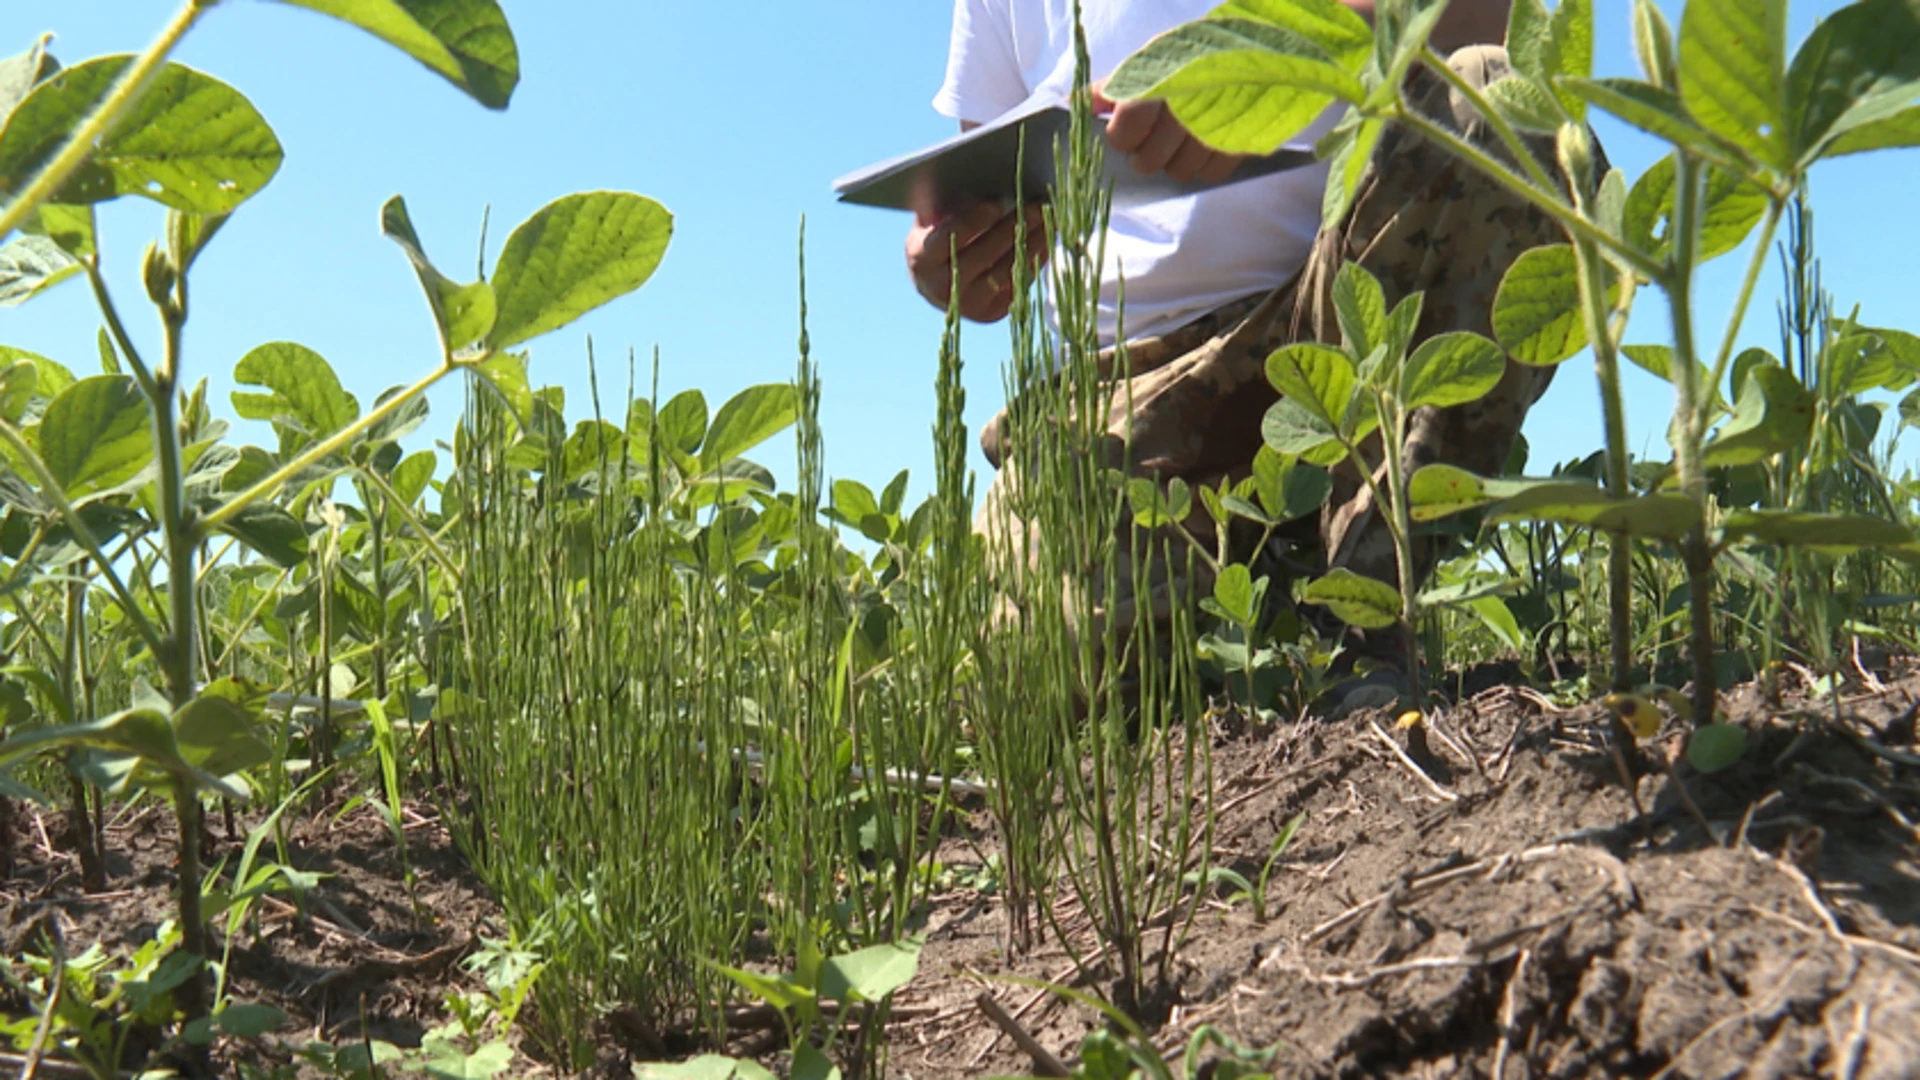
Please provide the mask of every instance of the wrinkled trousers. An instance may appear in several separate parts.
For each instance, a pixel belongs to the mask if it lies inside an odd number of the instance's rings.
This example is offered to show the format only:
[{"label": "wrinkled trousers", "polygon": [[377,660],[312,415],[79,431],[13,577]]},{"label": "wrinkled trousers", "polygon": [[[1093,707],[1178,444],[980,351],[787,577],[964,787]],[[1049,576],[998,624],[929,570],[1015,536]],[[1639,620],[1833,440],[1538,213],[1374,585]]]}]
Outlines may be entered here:
[{"label": "wrinkled trousers", "polygon": [[[1102,442],[1113,466],[1137,475],[1211,486],[1246,478],[1262,441],[1261,420],[1279,396],[1264,375],[1267,357],[1281,347],[1300,341],[1341,342],[1331,287],[1345,261],[1356,261],[1380,280],[1389,310],[1409,293],[1425,294],[1414,344],[1440,333],[1464,330],[1492,336],[1491,313],[1499,285],[1514,260],[1531,248],[1568,240],[1557,222],[1412,131],[1391,126],[1379,142],[1344,221],[1323,225],[1305,268],[1280,289],[1235,301],[1170,333],[1127,342],[1123,358],[1107,349],[1095,369],[1126,384],[1114,388]],[[1555,369],[1509,362],[1504,377],[1485,398],[1448,408],[1420,408],[1410,417],[1403,446],[1406,472],[1437,461],[1489,476],[1501,473],[1530,407],[1546,390]],[[1390,530],[1356,464],[1349,462],[1333,469],[1334,492],[1319,514],[1280,531],[1295,564],[1316,573],[1335,566],[1394,584],[1399,576]],[[1211,594],[1213,573],[1203,562],[1154,556],[1147,572],[1151,596],[1135,595],[1132,553],[1143,548],[1135,535],[1121,538],[1118,594],[1099,597],[1096,616],[1130,627],[1143,613],[1164,624],[1173,604]],[[982,448],[999,471],[974,524],[1006,550],[1037,550],[1032,524],[1009,513],[1005,500],[1019,470],[1009,456],[1006,410],[983,431]],[[1410,77],[1409,100],[1416,109],[1509,165],[1512,157],[1469,102],[1434,73],[1418,68]],[[1484,88],[1510,72],[1504,48],[1477,45],[1454,53],[1448,63],[1471,85]],[[1200,508],[1183,525],[1209,549],[1217,540],[1211,518]],[[1382,483],[1385,476],[1377,435],[1362,452]],[[1550,140],[1530,140],[1530,149],[1556,174]],[[1416,573],[1424,578],[1434,560],[1431,543],[1416,548]]]}]

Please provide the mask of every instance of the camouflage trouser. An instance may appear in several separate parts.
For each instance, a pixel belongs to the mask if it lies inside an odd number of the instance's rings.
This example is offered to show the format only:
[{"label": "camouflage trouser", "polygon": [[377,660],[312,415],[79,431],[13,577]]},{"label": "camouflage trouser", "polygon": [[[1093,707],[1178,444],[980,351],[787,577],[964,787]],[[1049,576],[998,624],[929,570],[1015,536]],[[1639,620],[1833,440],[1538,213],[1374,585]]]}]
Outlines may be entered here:
[{"label": "camouflage trouser", "polygon": [[[1178,330],[1126,344],[1127,385],[1119,387],[1107,417],[1104,453],[1132,474],[1211,485],[1245,478],[1261,441],[1261,419],[1278,396],[1265,377],[1265,360],[1277,348],[1303,340],[1340,342],[1330,289],[1344,261],[1356,261],[1380,279],[1389,308],[1411,292],[1426,294],[1416,340],[1458,329],[1491,335],[1490,312],[1506,268],[1525,250],[1567,239],[1551,219],[1412,132],[1393,127],[1381,138],[1346,220],[1322,228],[1305,269],[1271,294],[1238,300]],[[1485,475],[1500,473],[1529,407],[1544,393],[1554,370],[1509,362],[1505,377],[1486,398],[1456,407],[1419,409],[1410,419],[1405,444],[1406,469],[1441,461]],[[1393,583],[1399,576],[1387,523],[1354,465],[1335,469],[1333,494],[1319,516],[1282,531],[1310,572],[1336,566]],[[1121,566],[1122,594],[1096,601],[1100,615],[1129,627],[1144,606],[1163,622],[1175,597],[1207,595],[1212,585],[1205,567],[1156,559],[1146,605],[1133,592],[1131,567]],[[1417,109],[1509,164],[1512,160],[1472,106],[1435,74],[1420,69],[1411,77],[1410,98]],[[1032,549],[1031,527],[1006,513],[1007,488],[1018,479],[1008,454],[1005,411],[983,432],[983,448],[1000,472],[981,509],[975,528]],[[1455,52],[1450,65],[1474,86],[1490,85],[1509,72],[1505,50],[1487,45]],[[1211,519],[1200,509],[1184,524],[1209,548],[1215,540]],[[1377,436],[1368,459],[1383,477]],[[1542,141],[1533,150],[1551,164],[1551,145]],[[1102,355],[1100,371],[1113,372],[1117,358]],[[1430,567],[1430,552],[1415,562],[1422,577]],[[1131,451],[1120,452],[1131,426]],[[1133,545],[1122,539],[1123,559]]]}]

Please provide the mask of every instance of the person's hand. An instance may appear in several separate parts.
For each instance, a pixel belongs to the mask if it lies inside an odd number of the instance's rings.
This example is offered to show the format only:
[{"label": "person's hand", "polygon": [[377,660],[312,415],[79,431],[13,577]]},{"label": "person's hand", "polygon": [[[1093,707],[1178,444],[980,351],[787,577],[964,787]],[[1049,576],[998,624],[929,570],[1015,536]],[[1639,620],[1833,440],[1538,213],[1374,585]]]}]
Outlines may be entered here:
[{"label": "person's hand", "polygon": [[1155,100],[1113,101],[1103,95],[1104,80],[1092,88],[1094,111],[1107,114],[1106,139],[1114,151],[1129,155],[1131,167],[1146,176],[1161,172],[1179,183],[1203,182],[1216,183],[1224,180],[1247,158],[1214,150],[1189,134],[1163,102]]},{"label": "person's hand", "polygon": [[[937,221],[917,219],[906,240],[906,259],[917,291],[933,305],[945,309],[956,283],[960,293],[959,314],[974,322],[994,322],[1006,316],[1012,303],[1016,220],[1012,208],[996,202],[979,204],[962,213]],[[1026,241],[1029,275],[1045,264],[1049,250],[1040,206],[1026,207]],[[958,258],[956,281],[954,256]]]}]

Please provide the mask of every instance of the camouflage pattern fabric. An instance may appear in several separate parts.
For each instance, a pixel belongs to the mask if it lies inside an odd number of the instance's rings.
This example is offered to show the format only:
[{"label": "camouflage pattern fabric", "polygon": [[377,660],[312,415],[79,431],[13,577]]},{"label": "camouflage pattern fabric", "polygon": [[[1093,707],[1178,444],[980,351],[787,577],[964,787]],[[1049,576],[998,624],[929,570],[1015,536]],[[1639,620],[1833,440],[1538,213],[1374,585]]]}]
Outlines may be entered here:
[{"label": "camouflage pattern fabric", "polygon": [[[1415,341],[1448,331],[1468,330],[1491,336],[1490,314],[1498,287],[1510,264],[1532,247],[1567,241],[1563,230],[1546,216],[1411,131],[1391,127],[1378,144],[1346,220],[1321,230],[1308,263],[1292,281],[1268,295],[1243,298],[1168,334],[1132,341],[1099,357],[1098,370],[1110,380],[1125,372],[1104,422],[1102,457],[1134,474],[1210,485],[1245,478],[1261,442],[1261,419],[1278,396],[1265,377],[1265,360],[1275,349],[1304,340],[1340,342],[1331,289],[1344,261],[1354,260],[1380,279],[1389,308],[1413,291],[1426,294]],[[1510,362],[1503,380],[1483,400],[1444,409],[1424,408],[1410,418],[1405,448],[1407,470],[1442,461],[1486,475],[1500,473],[1530,407],[1545,392],[1555,370]],[[1399,578],[1390,533],[1360,474],[1350,463],[1334,471],[1334,494],[1319,516],[1281,531],[1295,573],[1317,573],[1336,566],[1392,583]],[[1170,566],[1152,567],[1152,597],[1132,596],[1130,564],[1121,566],[1122,596],[1097,599],[1096,612],[1131,627],[1143,606],[1164,622],[1176,596],[1208,595],[1212,582],[1207,568],[1179,558]],[[1410,99],[1417,109],[1509,165],[1511,157],[1472,106],[1437,75],[1420,68],[1410,76]],[[1000,471],[976,521],[976,529],[1013,544],[1032,544],[1031,525],[1007,513],[1009,490],[1021,471],[1009,460],[1005,410],[983,432],[982,448]],[[1477,45],[1454,53],[1449,63],[1469,84],[1483,88],[1510,72],[1504,48]],[[1207,512],[1197,508],[1185,527],[1210,548],[1216,541]],[[1540,140],[1530,148],[1557,175],[1551,141]],[[1384,479],[1377,436],[1368,459]],[[1423,578],[1433,561],[1429,550],[1415,561]],[[1127,559],[1131,540],[1121,539],[1121,556]]]}]

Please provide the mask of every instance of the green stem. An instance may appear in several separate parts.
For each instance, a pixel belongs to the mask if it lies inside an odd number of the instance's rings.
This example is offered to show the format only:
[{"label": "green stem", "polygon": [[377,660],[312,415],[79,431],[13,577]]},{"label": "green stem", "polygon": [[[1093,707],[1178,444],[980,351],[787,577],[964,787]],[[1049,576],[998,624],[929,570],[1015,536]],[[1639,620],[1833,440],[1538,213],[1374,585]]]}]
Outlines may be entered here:
[{"label": "green stem", "polygon": [[1423,58],[1427,66],[1469,102],[1495,131],[1518,163],[1522,166],[1539,189],[1546,192],[1555,192],[1556,185],[1535,156],[1529,151],[1521,137],[1498,109],[1494,107],[1481,90],[1466,79],[1429,45],[1424,51]]},{"label": "green stem", "polygon": [[451,557],[435,536],[405,502],[398,497],[386,480],[371,469],[363,469],[362,473],[379,491],[419,538],[436,562],[453,577],[456,583],[464,576],[461,568]]},{"label": "green stem", "polygon": [[[1412,708],[1424,712],[1425,704],[1420,667],[1417,626],[1419,581],[1416,577],[1412,546],[1410,510],[1407,504],[1403,462],[1405,414],[1401,408],[1383,394],[1380,401],[1382,441],[1389,499],[1385,509],[1393,536],[1402,605],[1402,618],[1408,662],[1407,678]],[[1425,751],[1423,730],[1417,727],[1409,730],[1409,739],[1421,744],[1415,755],[1417,761]]]},{"label": "green stem", "polygon": [[[1594,357],[1601,394],[1605,432],[1608,493],[1623,500],[1631,495],[1626,421],[1616,344],[1611,326],[1604,282],[1607,266],[1593,241],[1581,237],[1573,243],[1584,319]],[[1631,540],[1625,533],[1608,533],[1609,559],[1609,635],[1612,690],[1631,690]],[[1576,195],[1576,200],[1584,203],[1584,193]]]},{"label": "green stem", "polygon": [[233,519],[241,510],[259,500],[273,496],[285,483],[306,469],[344,448],[360,435],[397,412],[457,367],[453,362],[443,361],[436,369],[349,426],[310,447],[284,466],[201,518],[200,525],[205,532],[212,532]]},{"label": "green stem", "polygon": [[121,117],[138,101],[180,42],[214,0],[188,0],[151,45],[131,65],[92,114],[85,119],[58,154],[4,208],[0,208],[0,238],[6,237],[40,206],[53,198],[76,170],[80,168]]},{"label": "green stem", "polygon": [[1682,540],[1681,553],[1689,578],[1690,649],[1693,669],[1692,706],[1696,725],[1714,723],[1717,699],[1716,675],[1713,667],[1712,552],[1706,537],[1707,494],[1703,463],[1703,417],[1699,404],[1699,378],[1692,305],[1693,273],[1697,262],[1703,180],[1701,163],[1690,153],[1683,150],[1676,153],[1673,265],[1672,279],[1667,283],[1675,343],[1674,383],[1676,392],[1676,464],[1683,491],[1698,507],[1702,521]]},{"label": "green stem", "polygon": [[1568,204],[1530,184],[1527,180],[1464,138],[1403,105],[1394,119],[1467,162],[1514,194],[1551,216],[1575,238],[1586,238],[1606,249],[1644,278],[1659,283],[1667,278],[1667,267],[1581,216]]},{"label": "green stem", "polygon": [[129,366],[142,392],[151,400],[157,392],[152,371],[146,364],[131,339],[113,301],[106,281],[99,267],[98,254],[91,258],[82,261],[82,265],[112,337]]},{"label": "green stem", "polygon": [[34,474],[43,495],[51,501],[108,583],[115,596],[147,646],[158,658],[166,647],[165,639],[137,603],[106,557],[97,539],[77,510],[67,499],[61,486],[38,455],[10,423],[0,418],[0,439],[7,443]]},{"label": "green stem", "polygon": [[[1737,338],[1759,277],[1771,252],[1773,239],[1786,206],[1786,201],[1775,198],[1770,201],[1769,208],[1739,293],[1710,376],[1707,392],[1710,398],[1715,389],[1723,385],[1733,354]],[[1704,408],[1707,403],[1701,401],[1700,406]]]}]

